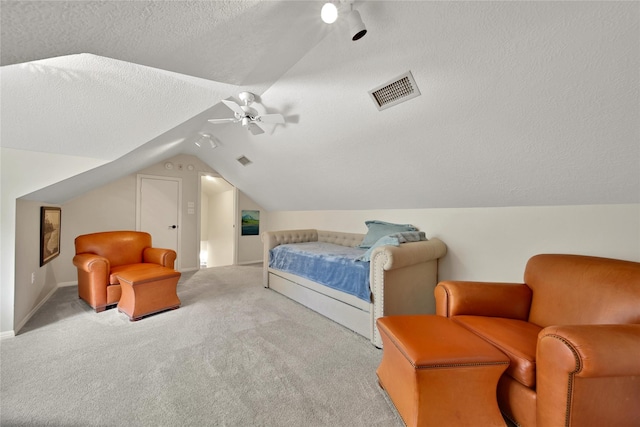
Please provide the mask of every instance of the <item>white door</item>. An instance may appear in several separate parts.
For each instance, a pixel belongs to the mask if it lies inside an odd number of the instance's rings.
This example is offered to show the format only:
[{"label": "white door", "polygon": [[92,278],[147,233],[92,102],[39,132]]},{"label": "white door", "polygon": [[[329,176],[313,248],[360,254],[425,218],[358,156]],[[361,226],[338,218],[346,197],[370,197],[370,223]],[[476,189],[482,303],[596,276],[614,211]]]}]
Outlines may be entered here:
[{"label": "white door", "polygon": [[153,247],[174,249],[178,254],[175,266],[176,271],[180,269],[180,249],[179,251],[181,217],[180,213],[181,199],[181,180],[177,178],[168,178],[160,177],[138,176],[138,213],[137,229],[151,234]]}]

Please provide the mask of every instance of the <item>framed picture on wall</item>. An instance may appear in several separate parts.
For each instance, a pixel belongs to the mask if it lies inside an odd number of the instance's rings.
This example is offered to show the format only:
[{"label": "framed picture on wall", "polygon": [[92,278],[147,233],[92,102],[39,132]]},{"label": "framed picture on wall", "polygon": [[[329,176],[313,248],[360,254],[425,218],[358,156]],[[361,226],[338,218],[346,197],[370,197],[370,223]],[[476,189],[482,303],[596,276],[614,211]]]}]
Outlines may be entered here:
[{"label": "framed picture on wall", "polygon": [[61,218],[61,208],[55,207],[46,207],[44,205],[41,209],[41,217],[40,232],[41,236],[40,255],[40,267],[57,257],[60,253],[60,240]]},{"label": "framed picture on wall", "polygon": [[250,235],[259,235],[260,211],[256,210],[242,210],[241,227],[241,236]]}]

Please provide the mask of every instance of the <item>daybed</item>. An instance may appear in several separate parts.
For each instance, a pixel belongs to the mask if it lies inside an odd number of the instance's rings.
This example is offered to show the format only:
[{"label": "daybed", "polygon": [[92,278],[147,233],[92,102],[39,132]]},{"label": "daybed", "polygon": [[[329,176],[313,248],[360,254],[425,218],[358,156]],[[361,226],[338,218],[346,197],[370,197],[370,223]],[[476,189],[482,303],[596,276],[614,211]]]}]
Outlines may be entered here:
[{"label": "daybed", "polygon": [[368,277],[370,288],[369,297],[365,301],[353,295],[328,287],[302,276],[270,267],[270,251],[280,245],[310,242],[323,242],[350,248],[358,246],[366,236],[362,234],[305,229],[266,232],[261,235],[264,246],[264,286],[272,289],[308,307],[358,333],[370,339],[376,347],[382,347],[382,341],[376,326],[376,319],[386,315],[435,313],[435,302],[433,291],[437,282],[437,263],[439,258],[445,255],[446,247],[443,242],[435,238],[425,241],[407,242],[397,246],[388,245],[376,247],[372,250],[369,265]]}]

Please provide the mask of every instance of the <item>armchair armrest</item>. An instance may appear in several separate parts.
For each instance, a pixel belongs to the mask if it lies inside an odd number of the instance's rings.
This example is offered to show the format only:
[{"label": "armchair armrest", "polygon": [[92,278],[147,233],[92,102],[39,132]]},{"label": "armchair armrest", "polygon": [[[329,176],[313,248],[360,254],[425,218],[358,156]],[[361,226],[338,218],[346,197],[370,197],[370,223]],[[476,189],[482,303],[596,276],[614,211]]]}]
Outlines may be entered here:
[{"label": "armchair armrest", "polygon": [[523,320],[527,320],[531,303],[532,293],[531,289],[524,284],[510,283],[455,281],[443,281],[438,284],[434,291],[436,302],[436,314],[441,316],[448,317],[459,315],[471,315],[509,318]]},{"label": "armchair armrest", "polygon": [[143,262],[158,264],[164,267],[174,269],[174,265],[177,255],[175,251],[171,249],[159,248],[145,248],[143,251]]},{"label": "armchair armrest", "polygon": [[104,308],[107,304],[107,288],[109,284],[110,263],[107,258],[91,253],[80,253],[73,257],[73,264],[77,267],[78,277],[78,295],[86,301],[98,311],[104,310]]},{"label": "armchair armrest", "polygon": [[87,273],[92,273],[96,272],[104,274],[105,278],[108,274],[110,269],[110,263],[108,259],[104,257],[100,256],[96,254],[86,253],[74,255],[73,262],[74,266],[83,271]]},{"label": "armchair armrest", "polygon": [[[553,326],[544,329],[539,333],[536,359],[537,367],[537,377],[538,421],[540,425],[637,425],[640,420],[640,406],[637,399],[639,391],[638,379],[640,375],[640,324],[621,324],[619,325],[587,325]],[[569,419],[570,424],[565,423]]]}]

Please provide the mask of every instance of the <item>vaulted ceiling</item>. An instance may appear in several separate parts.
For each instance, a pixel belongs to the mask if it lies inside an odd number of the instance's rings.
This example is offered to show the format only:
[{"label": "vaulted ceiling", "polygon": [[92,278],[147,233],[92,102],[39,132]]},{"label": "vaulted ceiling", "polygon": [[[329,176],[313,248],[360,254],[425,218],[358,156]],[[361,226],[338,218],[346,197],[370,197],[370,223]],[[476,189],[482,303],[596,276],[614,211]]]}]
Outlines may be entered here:
[{"label": "vaulted ceiling", "polygon": [[[351,42],[345,16],[350,5],[342,1],[340,19],[330,26],[318,19],[322,2],[310,1],[81,1],[2,1],[1,6],[1,147],[104,159],[104,165],[30,195],[39,200],[62,203],[98,185],[180,153],[194,154],[268,210],[420,208],[640,203],[640,2],[437,2],[371,1],[354,3],[369,31],[363,39]],[[212,125],[206,119],[225,117],[231,113],[219,100],[235,98],[244,89],[258,94],[259,112],[281,112],[288,122],[255,136],[236,125]],[[367,92],[410,70],[422,95],[379,112]],[[213,150],[193,144],[201,132],[213,135],[220,145]],[[253,163],[242,167],[235,159],[244,155]]]}]

